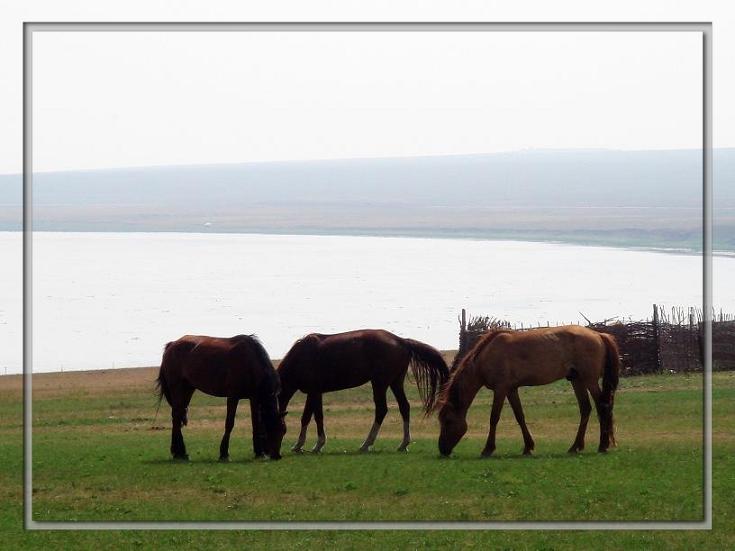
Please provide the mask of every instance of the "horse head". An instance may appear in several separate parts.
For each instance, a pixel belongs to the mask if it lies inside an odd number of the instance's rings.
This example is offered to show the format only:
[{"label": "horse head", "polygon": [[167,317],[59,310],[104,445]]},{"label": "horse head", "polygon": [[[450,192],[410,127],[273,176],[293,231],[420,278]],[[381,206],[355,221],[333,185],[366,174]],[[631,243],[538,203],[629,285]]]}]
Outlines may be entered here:
[{"label": "horse head", "polygon": [[266,452],[270,458],[276,460],[281,459],[280,451],[283,439],[287,431],[285,421],[286,412],[278,412],[277,407],[267,413],[264,412],[263,416],[266,430]]},{"label": "horse head", "polygon": [[442,405],[438,416],[440,423],[440,436],[438,441],[438,445],[441,455],[446,457],[450,455],[453,449],[465,434],[468,428],[465,415],[462,415],[452,403],[448,401]]},{"label": "horse head", "polygon": [[279,403],[278,396],[281,391],[277,373],[273,371],[262,385],[259,400],[262,420],[266,435],[265,442],[266,452],[270,458],[276,460],[281,459],[280,451],[283,439],[286,433],[285,417],[288,412],[279,410]]}]

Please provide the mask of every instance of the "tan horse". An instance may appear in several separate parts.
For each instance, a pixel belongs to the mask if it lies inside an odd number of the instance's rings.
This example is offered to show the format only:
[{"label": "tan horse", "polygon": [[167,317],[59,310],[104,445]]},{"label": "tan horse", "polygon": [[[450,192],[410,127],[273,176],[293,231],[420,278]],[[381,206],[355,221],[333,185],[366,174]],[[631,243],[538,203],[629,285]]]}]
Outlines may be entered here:
[{"label": "tan horse", "polygon": [[[579,404],[581,418],[576,437],[568,452],[575,453],[584,449],[584,438],[591,409],[588,392],[594,400],[600,423],[600,441],[598,451],[605,452],[611,444],[615,445],[613,418],[614,394],[618,384],[620,364],[618,348],[613,336],[578,326],[564,326],[523,331],[498,330],[490,332],[482,337],[453,371],[436,405],[441,425],[441,431],[438,444],[441,455],[448,456],[467,430],[466,414],[478,391],[484,386],[494,391],[488,438],[481,456],[488,457],[494,452],[496,429],[504,402],[507,397],[524,438],[524,454],[530,454],[534,447],[534,441],[527,427],[518,393],[518,387],[548,384],[563,378],[570,380]],[[602,377],[602,389],[597,381]]]}]

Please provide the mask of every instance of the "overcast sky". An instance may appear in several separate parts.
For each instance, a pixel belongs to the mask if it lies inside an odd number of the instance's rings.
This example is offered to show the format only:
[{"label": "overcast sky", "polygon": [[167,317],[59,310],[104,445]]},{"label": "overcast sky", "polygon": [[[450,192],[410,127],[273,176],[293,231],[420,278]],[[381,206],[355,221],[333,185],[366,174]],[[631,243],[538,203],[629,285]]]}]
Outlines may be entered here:
[{"label": "overcast sky", "polygon": [[702,103],[702,38],[700,33],[496,33],[424,32],[220,33],[57,32],[34,34],[34,167],[38,171],[177,164],[481,153],[536,148],[668,149],[701,147]]}]

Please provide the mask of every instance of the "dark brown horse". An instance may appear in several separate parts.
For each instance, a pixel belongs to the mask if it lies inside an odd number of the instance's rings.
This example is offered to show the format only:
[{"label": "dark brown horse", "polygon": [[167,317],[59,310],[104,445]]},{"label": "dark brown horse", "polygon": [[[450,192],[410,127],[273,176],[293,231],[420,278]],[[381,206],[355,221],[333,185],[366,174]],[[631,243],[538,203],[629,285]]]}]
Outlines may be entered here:
[{"label": "dark brown horse", "polygon": [[297,341],[281,362],[278,368],[282,386],[280,405],[283,413],[297,389],[306,394],[307,398],[301,421],[301,430],[298,440],[292,449],[297,452],[301,452],[306,439],[307,428],[313,414],[317,423],[318,439],[312,451],[319,452],[326,442],[323,422],[322,393],[360,386],[368,382],[372,385],[375,413],[374,423],[360,450],[367,451],[374,443],[387,411],[386,392],[389,387],[396,398],[403,421],[403,439],[398,451],[405,451],[410,442],[410,407],[404,391],[404,380],[410,364],[427,414],[431,411],[437,394],[448,375],[448,368],[440,353],[430,346],[411,339],[405,339],[383,330],[359,330],[334,335],[310,334]]},{"label": "dark brown horse", "polygon": [[[563,378],[570,380],[579,404],[581,418],[576,438],[568,452],[575,453],[584,449],[584,438],[591,409],[588,391],[595,403],[600,423],[600,441],[598,451],[605,452],[611,443],[615,446],[613,416],[614,394],[617,388],[620,364],[618,349],[613,336],[577,326],[566,326],[522,331],[498,330],[485,334],[454,369],[437,403],[441,428],[439,448],[441,454],[448,456],[467,430],[467,411],[480,388],[484,386],[494,391],[488,438],[482,456],[489,457],[495,449],[495,432],[506,396],[524,437],[524,454],[530,454],[535,446],[526,424],[518,392],[518,387],[548,384]],[[597,381],[602,377],[602,389]]]},{"label": "dark brown horse", "polygon": [[220,460],[227,460],[229,456],[229,441],[234,422],[239,399],[250,398],[254,451],[257,457],[265,453],[273,459],[280,459],[280,448],[286,427],[278,406],[279,378],[264,347],[254,336],[239,335],[229,338],[187,335],[177,340],[166,344],[157,382],[160,400],[164,396],[172,409],[172,428],[171,453],[175,459],[188,459],[181,430],[187,423],[187,410],[194,391],[199,390],[210,395],[227,398],[227,411],[224,434],[220,447]]}]

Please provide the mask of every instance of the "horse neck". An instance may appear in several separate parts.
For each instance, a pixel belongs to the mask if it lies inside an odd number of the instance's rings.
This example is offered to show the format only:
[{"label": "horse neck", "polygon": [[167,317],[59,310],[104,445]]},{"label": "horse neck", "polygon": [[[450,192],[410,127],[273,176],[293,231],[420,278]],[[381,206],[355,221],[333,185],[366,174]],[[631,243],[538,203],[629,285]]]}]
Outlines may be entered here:
[{"label": "horse neck", "polygon": [[277,371],[279,376],[281,387],[281,391],[279,397],[279,406],[281,413],[285,411],[289,403],[297,389],[294,379],[294,373],[289,364],[285,364],[282,362]]},{"label": "horse neck", "polygon": [[454,383],[457,387],[456,393],[457,401],[454,405],[456,409],[464,414],[469,408],[475,397],[483,385],[483,381],[481,377],[475,361],[473,360],[463,367],[456,377]]},{"label": "horse neck", "polygon": [[295,393],[297,389],[286,384],[282,383],[281,392],[279,396],[279,404],[280,414],[286,411],[289,403]]}]

